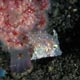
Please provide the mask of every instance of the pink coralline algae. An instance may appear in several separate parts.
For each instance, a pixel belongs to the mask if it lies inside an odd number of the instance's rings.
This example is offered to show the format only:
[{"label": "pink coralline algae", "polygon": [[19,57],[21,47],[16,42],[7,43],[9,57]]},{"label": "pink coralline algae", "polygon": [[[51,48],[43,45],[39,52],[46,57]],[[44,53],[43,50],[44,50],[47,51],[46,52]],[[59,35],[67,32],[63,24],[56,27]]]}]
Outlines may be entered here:
[{"label": "pink coralline algae", "polygon": [[10,54],[10,63],[9,67],[12,72],[22,72],[28,68],[32,67],[31,60],[39,59],[45,57],[51,57],[59,55],[61,55],[61,52],[59,47],[57,43],[55,42],[58,42],[57,38],[57,34],[54,29],[54,35],[52,36],[45,31],[45,28],[48,20],[47,17],[46,11],[50,6],[49,1],[47,0],[0,0],[0,40],[5,44],[6,48],[5,48]]},{"label": "pink coralline algae", "polygon": [[[0,0],[0,38],[5,42],[8,47],[23,47],[23,46],[27,41],[27,36],[26,34],[31,31],[34,30],[40,30],[44,29],[44,28],[46,24],[46,20],[45,11],[48,7],[48,0]],[[17,37],[22,36],[24,37],[21,40]]]}]

